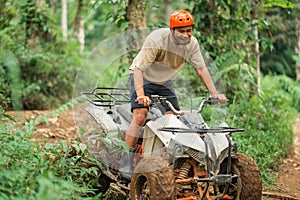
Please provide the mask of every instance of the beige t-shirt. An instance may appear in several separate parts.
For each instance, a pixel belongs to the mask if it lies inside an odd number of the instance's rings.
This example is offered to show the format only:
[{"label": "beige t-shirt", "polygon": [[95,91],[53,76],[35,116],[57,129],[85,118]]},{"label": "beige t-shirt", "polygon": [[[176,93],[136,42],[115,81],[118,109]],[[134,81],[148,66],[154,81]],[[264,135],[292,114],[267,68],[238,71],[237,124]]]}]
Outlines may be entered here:
[{"label": "beige t-shirt", "polygon": [[168,28],[161,28],[150,33],[146,39],[140,51],[133,61],[133,62],[129,69],[130,69],[131,74],[136,66],[137,67],[144,72],[143,73],[144,79],[154,83],[161,84],[171,79],[184,65],[187,61],[191,62],[192,66],[195,68],[200,68],[206,65],[201,54],[198,42],[193,35],[189,44],[183,45],[177,45],[170,29]]}]

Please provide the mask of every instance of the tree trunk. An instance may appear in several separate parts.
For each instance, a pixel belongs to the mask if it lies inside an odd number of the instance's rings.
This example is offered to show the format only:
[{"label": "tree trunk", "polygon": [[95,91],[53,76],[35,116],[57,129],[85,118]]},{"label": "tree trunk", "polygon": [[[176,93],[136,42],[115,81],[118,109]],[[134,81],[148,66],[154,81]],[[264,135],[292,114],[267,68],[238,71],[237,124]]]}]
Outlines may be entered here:
[{"label": "tree trunk", "polygon": [[[300,57],[300,13],[299,15],[300,9],[296,8],[295,7],[296,11],[295,9],[296,17],[296,37],[297,41],[296,46],[296,52],[299,57]],[[298,61],[296,61],[296,81],[299,82],[300,82],[300,62]],[[298,0],[295,2],[300,3],[300,1]]]},{"label": "tree trunk", "polygon": [[254,29],[253,31],[255,38],[254,52],[256,57],[256,62],[257,80],[257,90],[259,95],[261,92],[261,88],[260,71],[260,53],[259,42],[258,25],[258,19],[259,0],[250,0],[250,2],[252,9],[251,18],[253,26],[254,24]]},{"label": "tree trunk", "polygon": [[255,41],[255,49],[256,59],[256,63],[257,79],[257,86],[258,94],[262,93],[261,92],[261,84],[260,73],[261,75],[260,70],[260,54],[259,41],[258,28],[258,24],[256,24],[255,27],[254,31],[255,39],[256,43]]},{"label": "tree trunk", "polygon": [[75,17],[72,23],[72,37],[77,37],[77,40],[80,45],[80,51],[82,52],[84,49],[85,41],[84,26],[85,22],[82,16],[82,12],[84,8],[84,4],[83,0],[78,0],[77,8],[76,12]]},{"label": "tree trunk", "polygon": [[129,25],[129,30],[132,30],[138,34],[130,34],[129,32],[130,36],[128,42],[128,50],[129,48],[128,59],[129,63],[131,63],[133,59],[133,51],[140,49],[143,43],[144,39],[146,35],[145,31],[139,28],[147,27],[146,26],[146,0],[129,0],[128,3],[126,10],[127,17]]},{"label": "tree trunk", "polygon": [[169,24],[170,16],[171,15],[173,11],[172,2],[171,0],[164,0],[165,8],[165,24]]},{"label": "tree trunk", "polygon": [[85,40],[84,29],[84,21],[83,19],[81,20],[80,21],[77,37],[78,41],[80,45],[80,51],[81,53],[84,49]]},{"label": "tree trunk", "polygon": [[135,29],[143,27],[146,27],[146,0],[129,0],[128,2],[127,11],[126,15],[127,14],[129,25],[129,29]]},{"label": "tree trunk", "polygon": [[61,18],[62,33],[63,41],[66,42],[67,42],[67,30],[68,32],[67,27],[67,0],[62,0],[62,20]]},{"label": "tree trunk", "polygon": [[76,12],[75,17],[72,23],[72,36],[75,37],[77,36],[78,37],[80,26],[81,21],[82,19],[81,14],[83,7],[83,2],[82,0],[78,0],[77,8]]},{"label": "tree trunk", "polygon": [[56,11],[56,0],[52,0],[50,4],[51,12],[52,15],[54,15]]}]

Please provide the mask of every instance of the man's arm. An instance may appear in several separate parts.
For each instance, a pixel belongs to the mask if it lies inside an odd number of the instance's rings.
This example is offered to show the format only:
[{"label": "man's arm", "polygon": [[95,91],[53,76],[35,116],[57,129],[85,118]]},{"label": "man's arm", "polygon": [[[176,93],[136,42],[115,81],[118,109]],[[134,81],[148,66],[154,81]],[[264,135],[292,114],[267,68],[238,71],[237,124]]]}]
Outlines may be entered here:
[{"label": "man's arm", "polygon": [[134,86],[136,91],[137,97],[142,96],[146,95],[144,94],[143,83],[143,71],[139,69],[136,67],[135,67],[133,75],[134,77]]},{"label": "man's arm", "polygon": [[137,100],[139,104],[144,104],[144,106],[149,106],[151,102],[149,97],[147,96],[145,96],[144,89],[143,75],[143,71],[136,67],[135,66],[133,74],[134,78],[134,85],[137,96]]},{"label": "man's arm", "polygon": [[208,67],[200,67],[202,68],[197,68],[196,71],[197,74],[208,90],[212,96],[218,98],[222,104],[227,102],[227,100],[224,94],[219,94],[213,82],[209,72],[207,68]]}]

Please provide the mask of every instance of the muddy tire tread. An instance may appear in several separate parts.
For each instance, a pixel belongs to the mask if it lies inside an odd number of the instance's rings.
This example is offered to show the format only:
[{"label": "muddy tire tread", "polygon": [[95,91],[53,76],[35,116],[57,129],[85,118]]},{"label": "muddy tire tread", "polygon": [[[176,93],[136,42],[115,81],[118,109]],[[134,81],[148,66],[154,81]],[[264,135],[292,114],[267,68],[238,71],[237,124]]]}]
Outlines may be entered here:
[{"label": "muddy tire tread", "polygon": [[262,181],[260,172],[258,167],[252,158],[244,154],[237,154],[232,160],[232,169],[234,173],[238,171],[239,178],[242,180],[242,185],[240,193],[239,200],[260,200],[262,197]]},{"label": "muddy tire tread", "polygon": [[135,172],[132,177],[131,186],[131,190],[130,195],[132,200],[137,199],[136,196],[137,190],[138,184],[137,186],[138,181],[142,176],[146,177],[149,185],[150,191],[150,199],[152,200],[156,199],[163,200],[172,200],[176,199],[175,182],[173,172],[167,161],[163,160],[161,157],[153,156],[148,156],[150,157],[143,158],[138,164],[135,169]]}]

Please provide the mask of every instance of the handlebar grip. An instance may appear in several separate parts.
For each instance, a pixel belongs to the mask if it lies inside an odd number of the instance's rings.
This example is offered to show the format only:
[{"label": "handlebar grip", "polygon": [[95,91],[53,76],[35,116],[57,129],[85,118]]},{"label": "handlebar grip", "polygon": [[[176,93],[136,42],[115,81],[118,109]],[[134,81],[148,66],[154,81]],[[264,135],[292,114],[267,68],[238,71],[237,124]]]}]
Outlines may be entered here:
[{"label": "handlebar grip", "polygon": [[218,98],[211,96],[209,97],[208,97],[206,102],[211,105],[214,105],[219,103],[220,102]]}]

